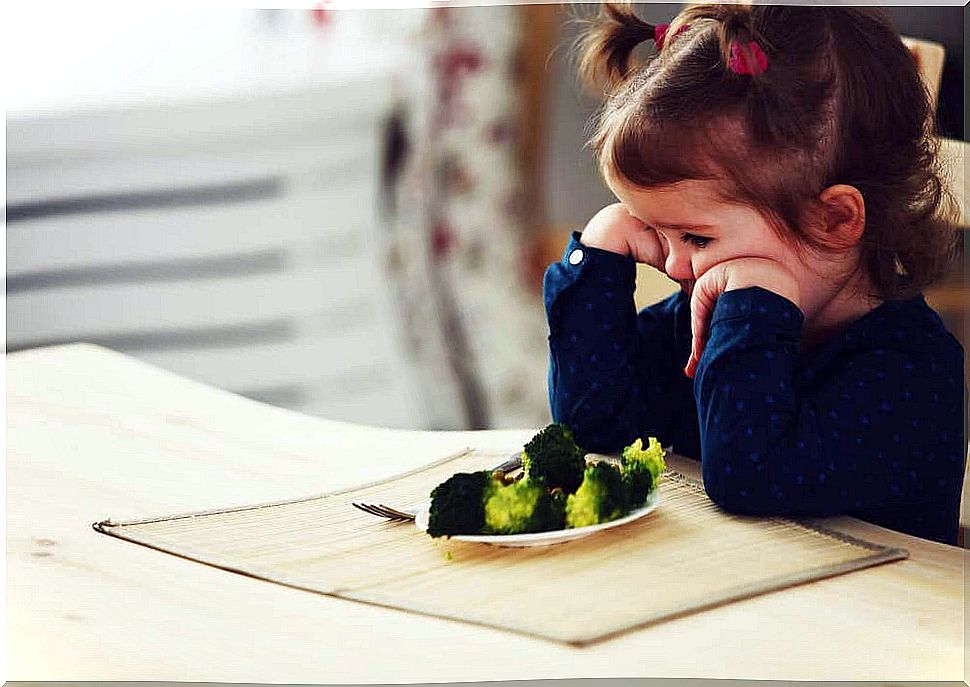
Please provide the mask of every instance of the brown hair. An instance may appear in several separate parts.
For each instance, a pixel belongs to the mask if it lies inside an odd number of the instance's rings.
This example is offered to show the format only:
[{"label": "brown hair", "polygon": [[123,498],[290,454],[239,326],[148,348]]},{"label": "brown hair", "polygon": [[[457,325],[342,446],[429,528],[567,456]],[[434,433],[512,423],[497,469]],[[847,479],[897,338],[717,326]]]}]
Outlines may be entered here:
[{"label": "brown hair", "polygon": [[[958,207],[943,182],[929,96],[911,56],[884,11],[871,7],[804,7],[773,5],[689,5],[672,21],[660,50],[643,65],[631,65],[634,47],[654,38],[654,26],[637,18],[628,2],[603,2],[596,18],[577,20],[588,25],[577,41],[578,69],[584,84],[606,100],[596,116],[590,141],[604,178],[623,180],[633,186],[658,187],[689,179],[715,179],[722,199],[751,206],[762,214],[774,231],[798,248],[833,249],[807,228],[808,213],[822,208],[817,196],[831,184],[850,184],[860,191],[867,207],[860,257],[880,298],[906,297],[942,278],[956,257],[960,236],[956,226]],[[758,74],[737,74],[727,67],[732,41],[746,47],[753,39],[768,58],[768,69]]]}]

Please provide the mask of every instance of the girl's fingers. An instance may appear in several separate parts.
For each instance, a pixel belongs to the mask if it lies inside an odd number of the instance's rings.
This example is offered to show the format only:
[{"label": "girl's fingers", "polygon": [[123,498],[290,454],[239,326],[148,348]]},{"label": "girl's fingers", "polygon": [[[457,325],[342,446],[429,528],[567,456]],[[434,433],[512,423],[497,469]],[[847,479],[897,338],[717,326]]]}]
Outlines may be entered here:
[{"label": "girl's fingers", "polygon": [[723,291],[725,287],[726,277],[725,271],[715,266],[695,282],[690,302],[692,343],[690,357],[684,369],[685,374],[693,379],[705,346],[714,305],[718,297]]},{"label": "girl's fingers", "polygon": [[644,224],[640,229],[628,237],[628,244],[630,248],[630,253],[637,262],[646,264],[663,272],[666,259],[660,239],[656,231]]},{"label": "girl's fingers", "polygon": [[684,369],[684,374],[693,380],[696,370],[696,360],[692,351],[689,359]]}]

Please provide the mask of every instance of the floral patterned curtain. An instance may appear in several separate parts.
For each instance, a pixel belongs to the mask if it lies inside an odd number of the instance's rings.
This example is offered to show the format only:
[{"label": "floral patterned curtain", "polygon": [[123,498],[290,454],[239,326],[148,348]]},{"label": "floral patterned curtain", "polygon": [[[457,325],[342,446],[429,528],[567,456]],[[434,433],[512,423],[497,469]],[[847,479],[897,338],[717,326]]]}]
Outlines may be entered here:
[{"label": "floral patterned curtain", "polygon": [[400,107],[388,128],[386,167],[387,260],[408,355],[415,366],[430,428],[470,429],[541,426],[550,420],[546,383],[548,331],[540,298],[525,285],[520,267],[524,260],[524,186],[515,159],[518,70],[517,47],[523,35],[516,6],[486,6],[415,10],[408,27],[398,27],[413,47],[413,62],[402,66],[398,86]]}]

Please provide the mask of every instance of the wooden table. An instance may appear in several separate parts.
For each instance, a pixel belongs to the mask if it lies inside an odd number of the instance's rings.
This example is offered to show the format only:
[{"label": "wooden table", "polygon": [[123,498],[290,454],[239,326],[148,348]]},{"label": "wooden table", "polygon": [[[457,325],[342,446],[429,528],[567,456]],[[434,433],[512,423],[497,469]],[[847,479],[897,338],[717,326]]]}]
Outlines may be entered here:
[{"label": "wooden table", "polygon": [[[917,539],[848,518],[830,518],[827,524],[877,542],[909,549],[910,559],[751,599],[650,627],[591,647],[577,649],[479,627],[315,595],[237,575],[97,534],[90,523],[108,517],[122,519],[281,499],[354,485],[431,461],[468,445],[502,452],[520,447],[534,431],[410,432],[323,421],[262,405],[173,375],[108,350],[84,344],[23,351],[7,356],[7,680],[167,680],[283,683],[386,683],[657,676],[821,680],[964,680],[964,550]],[[698,475],[695,462],[672,456],[671,466]],[[356,462],[337,464],[333,456],[353,450]]]}]

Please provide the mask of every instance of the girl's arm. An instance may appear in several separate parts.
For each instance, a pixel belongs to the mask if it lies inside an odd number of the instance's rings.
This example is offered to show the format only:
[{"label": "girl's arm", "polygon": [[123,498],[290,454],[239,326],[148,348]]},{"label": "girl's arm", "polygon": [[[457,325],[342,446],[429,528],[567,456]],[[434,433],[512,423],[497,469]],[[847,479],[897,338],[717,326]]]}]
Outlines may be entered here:
[{"label": "girl's arm", "polygon": [[[924,328],[902,315],[895,324],[849,329],[824,344],[809,366],[800,365],[799,345],[803,314],[791,301],[759,286],[724,292],[718,297],[694,385],[700,424],[703,478],[712,501],[731,511],[760,515],[791,514],[818,516],[877,509],[890,515],[897,508],[916,518],[937,518],[948,533],[956,524],[964,466],[962,350],[950,336],[930,336]],[[922,514],[919,504],[936,504]]]},{"label": "girl's arm", "polygon": [[567,424],[585,449],[598,452],[615,452],[638,437],[656,436],[662,444],[683,452],[696,451],[696,419],[692,411],[691,381],[681,372],[689,347],[689,313],[682,292],[637,313],[634,302],[636,263],[631,257],[579,243],[580,233],[574,231],[561,261],[550,265],[545,272],[543,291],[549,327],[550,365],[548,378],[550,404],[553,420]]}]

